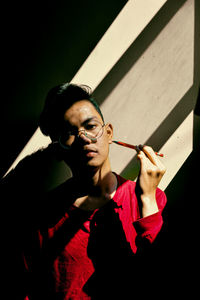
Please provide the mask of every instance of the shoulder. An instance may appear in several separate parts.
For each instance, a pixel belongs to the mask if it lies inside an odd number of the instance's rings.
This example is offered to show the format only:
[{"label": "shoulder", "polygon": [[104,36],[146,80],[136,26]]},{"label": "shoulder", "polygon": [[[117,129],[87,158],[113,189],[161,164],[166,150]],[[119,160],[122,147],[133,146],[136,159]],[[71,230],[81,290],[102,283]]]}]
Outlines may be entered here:
[{"label": "shoulder", "polygon": [[118,184],[116,192],[114,197],[114,201],[120,206],[122,205],[123,207],[128,205],[129,206],[132,204],[130,203],[136,202],[135,189],[136,183],[133,181],[126,179],[119,175],[115,173],[115,176],[116,174]]},{"label": "shoulder", "polygon": [[135,190],[136,182],[128,179],[126,179],[118,174],[115,173],[116,177],[117,177],[118,185],[117,189],[122,190],[120,191],[125,191],[129,190],[130,191],[135,192]]},{"label": "shoulder", "polygon": [[0,185],[9,190],[11,186],[13,191],[14,190],[23,194],[28,194],[32,193],[36,193],[39,191],[47,191],[66,180],[69,173],[68,168],[66,171],[67,176],[61,176],[61,171],[62,173],[65,167],[63,163],[57,159],[57,150],[54,145],[55,144],[50,144],[48,147],[40,149],[25,157],[18,163],[16,167],[9,172],[6,176],[1,179]]}]

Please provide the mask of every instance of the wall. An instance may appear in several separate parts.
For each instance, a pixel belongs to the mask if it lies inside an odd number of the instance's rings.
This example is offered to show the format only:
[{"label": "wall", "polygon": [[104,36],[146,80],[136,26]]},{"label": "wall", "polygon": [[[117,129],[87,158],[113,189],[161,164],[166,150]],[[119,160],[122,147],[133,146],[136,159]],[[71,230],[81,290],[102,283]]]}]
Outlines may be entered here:
[{"label": "wall", "polygon": [[[165,156],[163,160],[167,168],[167,172],[161,183],[160,187],[165,190],[168,198],[168,204],[164,213],[165,225],[162,234],[155,245],[155,250],[165,269],[173,268],[168,284],[170,288],[177,276],[187,279],[186,270],[187,264],[194,266],[195,240],[192,233],[195,233],[198,202],[198,185],[196,171],[199,161],[199,103],[197,99],[200,78],[199,59],[200,24],[199,19],[199,1],[190,0],[184,1],[162,1],[151,0],[147,1],[113,1],[105,16],[104,2],[97,7],[90,7],[93,14],[93,19],[88,21],[84,34],[80,29],[80,19],[73,23],[68,22],[62,33],[68,35],[67,42],[64,47],[60,61],[54,59],[60,55],[63,38],[57,38],[60,42],[56,48],[50,33],[41,37],[40,45],[46,38],[46,45],[37,50],[42,52],[44,56],[36,56],[32,76],[23,77],[14,88],[12,117],[25,106],[24,114],[30,115],[33,107],[32,124],[29,131],[25,128],[27,121],[22,117],[20,131],[25,133],[26,141],[34,133],[32,138],[21,153],[19,147],[12,149],[12,144],[18,141],[14,137],[11,144],[8,138],[4,154],[8,151],[16,151],[4,163],[4,173],[15,153],[20,154],[12,167],[26,155],[49,143],[49,139],[43,136],[37,128],[37,119],[43,103],[45,94],[51,86],[63,81],[69,81],[88,84],[94,89],[95,96],[102,108],[106,121],[113,122],[115,138],[135,144],[150,144],[158,151],[163,152]],[[110,156],[113,170],[128,178],[135,179],[139,170],[134,151],[121,148],[113,143],[110,150]],[[55,165],[50,186],[54,186],[66,179],[70,174],[65,165],[61,163]],[[61,28],[51,25],[55,40]],[[20,146],[25,145],[25,138],[21,139]],[[54,25],[58,23],[59,18],[55,16]],[[99,22],[95,23],[94,19],[99,15]],[[62,16],[59,8],[56,15]],[[71,29],[74,33],[68,36]],[[9,137],[12,130],[8,129]],[[19,102],[22,97],[25,102]],[[104,17],[107,21],[102,24]],[[41,59],[47,55],[45,61]]]}]

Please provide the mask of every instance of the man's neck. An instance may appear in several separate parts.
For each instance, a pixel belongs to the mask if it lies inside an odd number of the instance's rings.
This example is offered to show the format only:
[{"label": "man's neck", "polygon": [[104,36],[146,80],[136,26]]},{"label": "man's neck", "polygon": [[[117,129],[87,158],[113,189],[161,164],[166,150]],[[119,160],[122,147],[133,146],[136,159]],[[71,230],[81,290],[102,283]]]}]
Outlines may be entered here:
[{"label": "man's neck", "polygon": [[85,193],[85,196],[78,198],[76,202],[75,200],[75,205],[81,207],[79,208],[88,209],[93,209],[99,207],[100,207],[110,200],[114,195],[117,188],[117,180],[116,176],[112,172],[109,165],[107,168],[100,168],[96,170],[93,170],[93,173],[88,174],[84,174],[78,180]]}]

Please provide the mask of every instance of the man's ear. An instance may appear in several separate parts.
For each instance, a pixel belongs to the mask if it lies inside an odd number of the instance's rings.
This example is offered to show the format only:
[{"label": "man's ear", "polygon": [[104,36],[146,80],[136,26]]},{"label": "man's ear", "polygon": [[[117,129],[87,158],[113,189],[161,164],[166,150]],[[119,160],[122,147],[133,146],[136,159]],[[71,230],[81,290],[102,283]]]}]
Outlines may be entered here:
[{"label": "man's ear", "polygon": [[112,124],[108,123],[106,125],[106,132],[108,137],[108,141],[110,145],[111,144],[113,139],[113,128]]}]

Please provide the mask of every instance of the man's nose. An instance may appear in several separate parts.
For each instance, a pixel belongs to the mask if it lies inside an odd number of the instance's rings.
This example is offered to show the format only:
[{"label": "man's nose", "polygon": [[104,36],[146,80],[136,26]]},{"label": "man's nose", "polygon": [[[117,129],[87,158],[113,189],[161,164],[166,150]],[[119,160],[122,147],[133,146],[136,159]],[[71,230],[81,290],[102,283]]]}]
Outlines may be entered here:
[{"label": "man's nose", "polygon": [[85,131],[80,131],[78,137],[83,141],[86,143],[90,144],[92,142],[90,138],[89,139],[85,133]]}]

